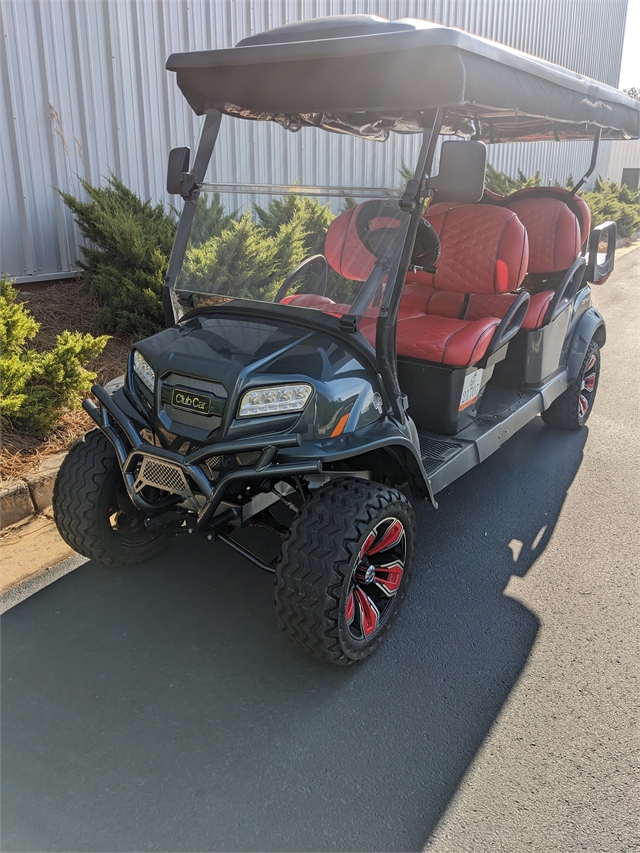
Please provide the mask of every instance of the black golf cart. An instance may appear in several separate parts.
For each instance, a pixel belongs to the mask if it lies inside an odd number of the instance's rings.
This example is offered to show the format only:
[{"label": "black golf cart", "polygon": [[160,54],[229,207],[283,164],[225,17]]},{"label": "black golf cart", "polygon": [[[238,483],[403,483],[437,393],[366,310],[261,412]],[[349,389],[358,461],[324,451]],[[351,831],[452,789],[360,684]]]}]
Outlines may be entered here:
[{"label": "black golf cart", "polygon": [[[605,321],[591,303],[589,283],[603,282],[613,269],[616,231],[612,221],[591,229],[589,209],[576,193],[594,170],[599,140],[640,136],[640,105],[606,85],[458,30],[416,21],[354,16],[321,19],[285,26],[245,39],[232,49],[171,55],[167,64],[193,110],[206,118],[194,163],[185,148],[170,152],[167,189],[185,199],[165,287],[166,330],[134,345],[123,382],[92,388],[99,405],[83,403],[98,426],[69,452],[53,492],[55,519],[63,539],[81,554],[114,566],[137,563],[161,551],[175,535],[200,533],[226,544],[275,576],[276,617],[281,628],[301,648],[332,663],[347,664],[370,656],[388,632],[406,594],[415,550],[416,525],[409,496],[429,498],[482,461],[538,414],[555,429],[578,429],[588,420],[597,390]],[[249,180],[243,189],[252,198],[269,192],[299,199],[275,233],[264,210],[260,246],[248,211],[221,234],[206,197],[229,190],[210,164],[223,115],[280,125],[310,146],[320,128],[342,135],[341,155],[367,167],[371,187],[317,186],[291,179],[265,188]],[[593,139],[592,160],[585,175],[571,191],[538,186],[501,197],[485,190],[486,143]],[[420,144],[414,177],[398,191],[398,134],[416,134]],[[278,560],[269,562],[247,548],[245,527],[260,525],[282,539]],[[288,227],[303,208],[316,231],[305,245]],[[453,137],[440,145],[437,175],[433,167],[440,135]],[[261,152],[271,176],[273,157]]]}]

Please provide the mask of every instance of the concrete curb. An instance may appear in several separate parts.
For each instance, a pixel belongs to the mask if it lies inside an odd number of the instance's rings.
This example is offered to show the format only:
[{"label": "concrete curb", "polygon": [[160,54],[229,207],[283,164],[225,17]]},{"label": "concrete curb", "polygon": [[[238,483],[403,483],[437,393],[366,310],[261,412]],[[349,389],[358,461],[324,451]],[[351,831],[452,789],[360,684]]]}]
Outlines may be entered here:
[{"label": "concrete curb", "polygon": [[0,594],[0,614],[5,612],[24,600],[60,578],[88,562],[87,558],[75,555],[64,560],[51,568],[46,568]]},{"label": "concrete curb", "polygon": [[0,489],[0,510],[3,529],[20,522],[29,517],[43,512],[51,506],[53,488],[58,471],[66,455],[66,451],[48,456],[41,464],[38,470],[22,479],[8,483]]}]

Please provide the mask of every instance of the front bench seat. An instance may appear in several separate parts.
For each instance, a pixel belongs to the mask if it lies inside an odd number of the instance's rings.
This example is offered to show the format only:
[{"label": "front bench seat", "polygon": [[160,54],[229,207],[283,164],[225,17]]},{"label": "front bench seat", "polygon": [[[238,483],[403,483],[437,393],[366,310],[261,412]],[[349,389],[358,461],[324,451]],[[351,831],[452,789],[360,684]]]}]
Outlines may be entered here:
[{"label": "front bench seat", "polygon": [[[431,306],[426,304],[441,295],[444,300],[459,300],[461,306],[467,293],[494,299],[502,294],[512,294],[519,289],[524,279],[528,262],[528,242],[525,228],[513,212],[500,207],[443,204],[427,210],[425,216],[438,234],[441,242],[441,253],[436,273],[420,272],[414,275],[415,283],[435,292],[425,299],[425,310]],[[398,320],[397,349],[398,355],[453,367],[465,367],[479,362],[489,349],[502,319],[488,311],[482,316],[461,318],[457,316],[441,316],[431,313]]]}]

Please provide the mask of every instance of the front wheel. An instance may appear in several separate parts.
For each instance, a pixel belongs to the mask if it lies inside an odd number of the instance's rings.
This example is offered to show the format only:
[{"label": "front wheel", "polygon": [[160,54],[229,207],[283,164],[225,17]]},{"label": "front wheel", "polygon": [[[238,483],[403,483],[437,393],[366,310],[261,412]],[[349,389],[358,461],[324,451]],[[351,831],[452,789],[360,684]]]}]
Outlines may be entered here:
[{"label": "front wheel", "polygon": [[542,412],[542,418],[546,424],[554,428],[566,430],[573,430],[578,429],[586,423],[592,409],[598,385],[600,368],[600,346],[593,340],[588,347],[576,380],[556,399],[546,411]]},{"label": "front wheel", "polygon": [[145,514],[134,506],[128,496],[113,446],[100,430],[93,430],[71,448],[61,466],[54,487],[52,503],[55,523],[63,540],[80,554],[107,565],[131,565],[147,560],[158,553],[169,544],[172,537],[161,531],[149,529],[145,525]]},{"label": "front wheel", "polygon": [[303,650],[328,662],[347,665],[366,658],[376,650],[390,629],[405,596],[414,557],[416,526],[413,510],[407,498],[397,490],[377,484],[355,479],[342,479],[326,484],[304,505],[292,524],[276,569],[275,601],[277,621],[284,633]]}]

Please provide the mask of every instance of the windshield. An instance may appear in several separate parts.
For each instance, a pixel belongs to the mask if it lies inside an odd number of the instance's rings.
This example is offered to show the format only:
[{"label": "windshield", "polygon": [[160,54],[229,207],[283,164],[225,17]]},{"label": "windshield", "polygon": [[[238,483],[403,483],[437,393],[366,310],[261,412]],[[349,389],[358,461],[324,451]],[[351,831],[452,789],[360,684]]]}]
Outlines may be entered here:
[{"label": "windshield", "polygon": [[[385,162],[383,174],[375,161],[384,162],[387,146],[367,140],[356,140],[362,148],[377,149],[362,166],[354,171],[363,186],[302,186],[300,175],[289,185],[221,184],[203,183],[182,266],[175,285],[178,299],[184,309],[227,303],[238,299],[274,303],[323,312],[339,317],[349,314],[368,321],[370,327],[377,317],[388,284],[394,282],[410,217],[398,207],[408,173],[401,157],[398,164]],[[337,178],[345,178],[344,166],[338,169]],[[365,174],[377,180],[365,181]]]}]

